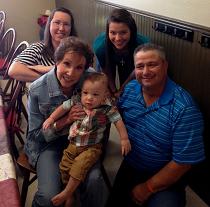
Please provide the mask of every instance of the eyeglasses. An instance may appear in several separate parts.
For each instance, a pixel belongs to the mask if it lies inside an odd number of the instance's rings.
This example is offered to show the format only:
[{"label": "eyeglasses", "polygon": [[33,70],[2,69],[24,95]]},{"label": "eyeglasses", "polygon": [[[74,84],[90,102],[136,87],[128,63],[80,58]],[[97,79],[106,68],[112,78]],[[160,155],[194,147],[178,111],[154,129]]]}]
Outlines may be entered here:
[{"label": "eyeglasses", "polygon": [[57,21],[53,21],[52,23],[55,27],[60,28],[58,27],[62,26],[66,29],[68,29],[72,26],[68,23],[66,22]]}]

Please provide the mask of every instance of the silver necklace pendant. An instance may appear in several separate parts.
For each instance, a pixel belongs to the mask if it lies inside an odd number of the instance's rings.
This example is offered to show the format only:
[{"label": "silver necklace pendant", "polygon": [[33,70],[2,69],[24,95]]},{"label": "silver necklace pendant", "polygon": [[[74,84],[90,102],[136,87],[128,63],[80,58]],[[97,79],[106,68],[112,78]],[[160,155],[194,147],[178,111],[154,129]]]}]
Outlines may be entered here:
[{"label": "silver necklace pendant", "polygon": [[122,58],[120,62],[121,66],[123,67],[125,63],[124,59]]}]

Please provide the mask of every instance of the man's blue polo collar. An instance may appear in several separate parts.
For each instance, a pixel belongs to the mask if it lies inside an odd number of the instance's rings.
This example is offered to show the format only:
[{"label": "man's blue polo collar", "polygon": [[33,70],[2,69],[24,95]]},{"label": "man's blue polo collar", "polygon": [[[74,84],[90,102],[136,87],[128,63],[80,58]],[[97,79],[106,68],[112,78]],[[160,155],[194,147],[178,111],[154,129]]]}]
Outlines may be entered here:
[{"label": "man's blue polo collar", "polygon": [[[167,78],[166,85],[164,90],[162,94],[158,100],[149,107],[148,108],[152,107],[152,109],[156,109],[164,105],[166,105],[171,101],[173,100],[173,95],[174,97],[173,93],[174,95],[173,91],[175,84],[170,78]],[[141,84],[137,84],[135,87],[135,91],[137,92],[137,100],[143,105],[145,105],[144,96],[143,98],[142,90],[142,86]]]}]

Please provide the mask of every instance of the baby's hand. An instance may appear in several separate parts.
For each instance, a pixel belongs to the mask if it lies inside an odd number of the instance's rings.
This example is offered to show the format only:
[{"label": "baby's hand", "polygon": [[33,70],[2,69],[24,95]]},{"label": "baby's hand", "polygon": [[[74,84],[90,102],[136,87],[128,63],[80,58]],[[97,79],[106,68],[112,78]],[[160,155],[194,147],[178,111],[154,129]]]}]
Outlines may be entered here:
[{"label": "baby's hand", "polygon": [[131,149],[131,145],[129,139],[122,139],[121,142],[121,149],[122,155],[127,155],[128,153]]},{"label": "baby's hand", "polygon": [[50,116],[48,119],[47,118],[43,124],[43,129],[45,130],[49,128],[54,122],[54,118],[53,120]]}]

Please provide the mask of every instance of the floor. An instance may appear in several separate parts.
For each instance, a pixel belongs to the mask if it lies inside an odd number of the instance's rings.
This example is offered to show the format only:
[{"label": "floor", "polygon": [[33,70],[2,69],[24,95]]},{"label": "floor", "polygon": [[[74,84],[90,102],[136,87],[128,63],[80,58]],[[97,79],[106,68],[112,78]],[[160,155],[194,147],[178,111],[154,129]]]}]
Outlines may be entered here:
[{"label": "floor", "polygon": [[[110,178],[111,182],[113,182],[115,176],[118,168],[122,159],[120,152],[120,147],[118,138],[117,133],[114,127],[112,125],[110,139],[108,145],[107,155],[105,160],[104,163],[105,167]],[[186,207],[209,207],[188,187],[187,188],[187,203]],[[37,187],[37,181],[35,181],[29,188],[29,190],[25,207],[31,207],[32,200]],[[21,188],[21,182],[22,182],[21,178],[19,178],[19,185]]]}]

